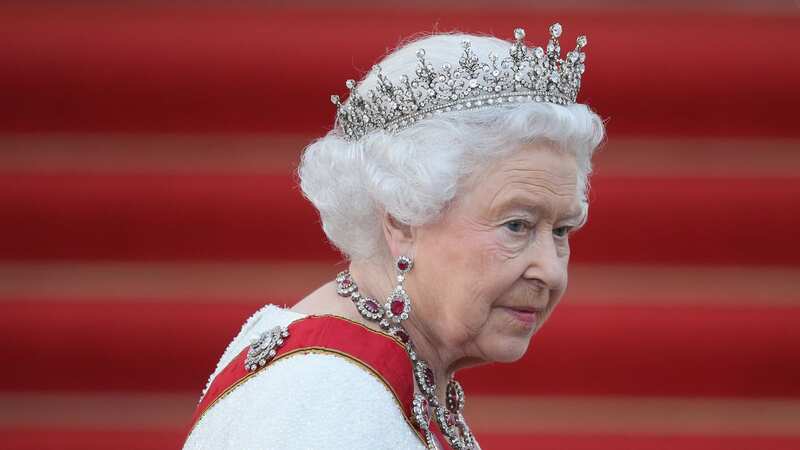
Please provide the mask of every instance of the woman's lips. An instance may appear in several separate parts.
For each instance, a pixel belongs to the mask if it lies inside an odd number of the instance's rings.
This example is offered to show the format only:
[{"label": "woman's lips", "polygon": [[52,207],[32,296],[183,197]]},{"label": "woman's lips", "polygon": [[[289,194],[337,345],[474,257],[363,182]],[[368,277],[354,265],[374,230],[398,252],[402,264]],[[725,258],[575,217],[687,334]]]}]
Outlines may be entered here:
[{"label": "woman's lips", "polygon": [[526,325],[531,327],[535,325],[539,316],[539,312],[534,310],[530,310],[514,308],[506,308],[515,318]]}]

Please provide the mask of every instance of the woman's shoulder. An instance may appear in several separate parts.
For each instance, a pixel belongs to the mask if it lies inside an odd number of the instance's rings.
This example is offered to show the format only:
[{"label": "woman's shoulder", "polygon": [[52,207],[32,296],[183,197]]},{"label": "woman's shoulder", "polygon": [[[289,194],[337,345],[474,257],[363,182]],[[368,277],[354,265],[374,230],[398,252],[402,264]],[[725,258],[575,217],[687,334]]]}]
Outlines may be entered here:
[{"label": "woman's shoulder", "polygon": [[287,308],[283,308],[272,304],[267,304],[261,308],[248,318],[243,324],[239,332],[229,344],[220,359],[216,372],[228,364],[242,349],[246,347],[263,333],[277,326],[284,327],[300,319],[307,317],[307,315],[299,313]]},{"label": "woman's shoulder", "polygon": [[243,324],[240,330],[227,346],[219,360],[214,370],[209,377],[205,387],[202,392],[201,397],[205,396],[211,384],[219,373],[245,348],[249,345],[252,340],[256,338],[262,333],[277,326],[287,326],[291,323],[306,316],[286,308],[279,307],[272,304],[267,304],[250,316]]},{"label": "woman's shoulder", "polygon": [[[417,432],[411,427],[404,410],[409,387],[413,390],[410,379],[410,369],[400,363],[401,347],[390,337],[367,329],[362,325],[334,316],[305,316],[281,308],[265,307],[248,320],[237,337],[244,342],[275,326],[287,326],[289,332],[285,344],[274,360],[239,382],[235,383],[200,416],[184,448],[422,448]],[[235,364],[243,358],[244,352],[239,349],[230,361]]]}]

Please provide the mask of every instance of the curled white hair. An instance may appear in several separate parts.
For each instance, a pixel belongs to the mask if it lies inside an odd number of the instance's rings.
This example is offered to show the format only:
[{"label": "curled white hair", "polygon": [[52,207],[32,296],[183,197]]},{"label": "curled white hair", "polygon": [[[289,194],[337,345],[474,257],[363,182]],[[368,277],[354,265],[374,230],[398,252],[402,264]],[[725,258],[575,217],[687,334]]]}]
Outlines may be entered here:
[{"label": "curled white hair", "polygon": [[[304,194],[319,211],[324,231],[331,242],[351,260],[367,259],[387,252],[382,232],[383,213],[388,213],[396,219],[411,226],[421,226],[435,219],[459,193],[465,179],[493,161],[505,157],[525,143],[546,142],[574,155],[578,166],[578,180],[585,221],[588,216],[588,194],[592,155],[604,137],[604,127],[601,119],[584,104],[562,105],[530,102],[497,105],[485,108],[439,114],[394,133],[377,130],[354,142],[347,141],[335,129],[305,148],[299,169],[300,185]],[[462,50],[461,41],[469,39],[474,52],[484,61],[490,52],[497,54],[508,51],[509,43],[496,38],[461,34],[437,34],[414,41],[394,51],[380,62],[384,75],[394,80],[415,70],[417,49],[424,48],[429,62],[438,66],[447,63],[456,65]],[[371,89],[377,81],[374,69],[359,84],[359,90]]]}]

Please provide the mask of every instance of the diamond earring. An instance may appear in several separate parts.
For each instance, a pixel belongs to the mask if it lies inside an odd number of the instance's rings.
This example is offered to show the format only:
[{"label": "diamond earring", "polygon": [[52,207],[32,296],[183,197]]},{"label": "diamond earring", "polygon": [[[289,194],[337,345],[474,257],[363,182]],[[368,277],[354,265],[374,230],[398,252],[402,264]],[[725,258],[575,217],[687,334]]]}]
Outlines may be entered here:
[{"label": "diamond earring", "polygon": [[411,309],[411,304],[410,299],[404,288],[405,274],[411,271],[413,267],[413,261],[410,257],[404,256],[399,256],[395,263],[395,267],[397,275],[397,285],[387,299],[383,306],[385,318],[390,321],[396,324],[400,324],[404,320],[408,319]]}]

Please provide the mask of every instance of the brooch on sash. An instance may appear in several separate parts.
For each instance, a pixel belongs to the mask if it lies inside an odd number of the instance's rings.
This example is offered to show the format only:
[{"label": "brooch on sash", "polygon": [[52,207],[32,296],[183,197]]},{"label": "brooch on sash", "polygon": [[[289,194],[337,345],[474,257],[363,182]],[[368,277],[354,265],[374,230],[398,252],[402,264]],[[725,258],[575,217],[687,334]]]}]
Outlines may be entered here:
[{"label": "brooch on sash", "polygon": [[289,335],[288,328],[277,326],[262,333],[252,341],[244,363],[245,369],[249,372],[253,372],[261,367],[263,367],[275,356],[278,349],[283,345],[284,341]]}]

